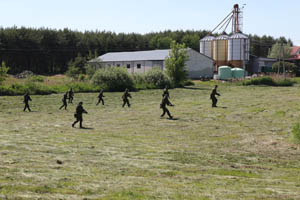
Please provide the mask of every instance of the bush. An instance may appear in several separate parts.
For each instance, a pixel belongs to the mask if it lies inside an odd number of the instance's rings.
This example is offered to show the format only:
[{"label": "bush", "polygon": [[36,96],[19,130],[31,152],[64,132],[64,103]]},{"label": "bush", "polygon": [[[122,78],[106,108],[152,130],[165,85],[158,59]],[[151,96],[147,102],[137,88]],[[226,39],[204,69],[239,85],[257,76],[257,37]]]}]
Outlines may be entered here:
[{"label": "bush", "polygon": [[247,85],[265,85],[274,86],[276,85],[274,81],[271,77],[256,77],[258,78],[253,78],[249,80],[247,80],[242,84]]},{"label": "bush", "polygon": [[134,87],[137,89],[147,89],[147,85],[145,81],[145,75],[140,73],[134,73],[132,76],[134,83]]},{"label": "bush", "polygon": [[80,81],[84,81],[86,78],[87,77],[83,74],[80,74],[78,77],[79,82]]},{"label": "bush", "polygon": [[275,80],[271,77],[266,77],[268,76],[264,77],[253,78],[249,80],[247,80],[243,82],[243,85],[259,85],[276,86],[294,86],[292,85],[296,82],[291,79],[281,79]]},{"label": "bush", "polygon": [[[85,67],[86,74],[88,75],[88,79],[91,79],[95,73],[96,71],[96,67],[89,64],[86,64]],[[101,68],[101,65],[98,67]]]},{"label": "bush", "polygon": [[[297,76],[299,76],[300,75],[300,71],[298,66],[293,63],[286,62],[284,63],[285,67],[285,71],[289,73],[291,73]],[[278,68],[279,68],[279,72],[282,73],[283,73],[283,62],[281,61],[282,62],[277,62],[272,65],[272,71],[274,72],[278,72]]]},{"label": "bush", "polygon": [[66,71],[66,75],[72,78],[77,79],[78,79],[78,77],[81,72],[80,68],[79,68],[75,66],[69,66],[68,70]]},{"label": "bush", "polygon": [[156,67],[154,67],[145,74],[144,78],[147,85],[151,85],[155,88],[165,88],[167,85],[170,89],[171,83],[171,82],[168,76],[160,69]]},{"label": "bush", "polygon": [[108,67],[110,68],[102,69],[98,69],[94,75],[92,79],[92,83],[96,86],[98,86],[106,90],[111,91],[123,91],[127,88],[129,89],[133,89],[134,85],[133,78],[128,74],[127,69],[118,67]]},{"label": "bush", "polygon": [[0,84],[6,79],[8,70],[9,70],[9,67],[6,67],[6,64],[3,60],[0,67]]},{"label": "bush", "polygon": [[293,86],[295,83],[296,82],[291,79],[281,79],[276,82],[277,86]]},{"label": "bush", "polygon": [[296,123],[292,129],[292,138],[294,142],[299,143],[300,143],[300,123],[297,123],[297,125]]},{"label": "bush", "polygon": [[74,83],[67,84],[67,88],[72,88],[74,92],[97,92],[101,89],[100,88],[99,86],[95,87],[93,84],[85,82],[72,82]]},{"label": "bush", "polygon": [[48,86],[43,85],[38,83],[33,82],[29,82],[25,84],[26,90],[26,91],[30,92],[30,94],[42,95],[53,94],[51,93],[56,93],[56,91],[52,88]]},{"label": "bush", "polygon": [[184,82],[184,86],[192,86],[196,84],[191,80],[187,80],[185,81]]},{"label": "bush", "polygon": [[44,77],[39,75],[33,75],[35,76],[31,76],[29,79],[29,81],[36,82],[44,82]]}]

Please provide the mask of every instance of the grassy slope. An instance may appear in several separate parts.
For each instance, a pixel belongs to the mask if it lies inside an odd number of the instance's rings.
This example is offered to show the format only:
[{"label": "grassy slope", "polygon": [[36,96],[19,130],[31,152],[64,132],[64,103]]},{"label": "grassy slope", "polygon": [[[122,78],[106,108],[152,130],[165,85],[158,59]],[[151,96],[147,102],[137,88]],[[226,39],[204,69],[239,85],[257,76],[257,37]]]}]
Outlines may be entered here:
[{"label": "grassy slope", "polygon": [[[62,94],[45,96],[32,96],[32,113],[23,113],[22,97],[0,97],[0,197],[27,199],[81,199],[85,197],[89,199],[300,199],[300,158],[299,147],[290,143],[289,136],[293,124],[299,120],[300,108],[300,90],[296,87],[282,88],[264,87],[220,86],[219,108],[211,109],[209,97],[211,86],[202,85],[188,89],[180,89],[170,90],[171,102],[177,106],[169,108],[177,120],[160,119],[161,110],[159,108],[162,90],[150,90],[133,93],[132,108],[121,108],[121,93],[105,93],[106,106],[95,106],[97,94],[75,94],[75,103],[82,100],[89,114],[84,116],[84,125],[90,129],[71,128],[75,106],[71,104],[68,111],[58,110],[61,103]],[[61,160],[63,164],[57,164],[56,160]]]}]

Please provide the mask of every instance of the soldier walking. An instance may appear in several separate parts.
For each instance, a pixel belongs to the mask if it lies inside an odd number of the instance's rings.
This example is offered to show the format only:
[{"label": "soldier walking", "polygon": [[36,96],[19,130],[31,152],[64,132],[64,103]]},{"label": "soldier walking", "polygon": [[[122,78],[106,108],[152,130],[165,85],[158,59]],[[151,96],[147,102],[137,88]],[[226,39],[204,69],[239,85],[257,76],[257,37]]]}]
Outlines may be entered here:
[{"label": "soldier walking", "polygon": [[76,119],[76,120],[72,125],[72,127],[74,127],[76,123],[80,122],[80,128],[83,128],[82,124],[83,120],[83,115],[82,117],[83,113],[89,114],[88,113],[82,106],[83,102],[79,102],[79,103],[76,108],[76,112],[75,112],[74,116]]},{"label": "soldier walking", "polygon": [[29,103],[27,102],[32,101],[31,97],[30,97],[28,92],[26,93],[25,93],[24,97],[24,101],[23,101],[25,104],[24,111],[23,109],[24,113],[26,109],[28,109],[30,113],[31,111],[31,110],[29,106]]},{"label": "soldier walking", "polygon": [[98,96],[98,101],[96,105],[98,105],[101,101],[102,103],[103,106],[104,104],[103,96],[104,98],[105,96],[103,94],[103,89],[101,89]]},{"label": "soldier walking", "polygon": [[169,93],[167,85],[163,91],[162,97],[167,96],[169,98],[170,98]]},{"label": "soldier walking", "polygon": [[165,95],[162,99],[162,101],[160,105],[160,108],[163,109],[163,112],[161,116],[162,118],[165,114],[166,112],[170,119],[171,119],[173,118],[168,109],[167,110],[167,105],[170,106],[174,106],[169,100],[167,95]]},{"label": "soldier walking", "polygon": [[64,106],[66,111],[67,107],[67,102],[68,96],[68,92],[66,92],[63,97],[62,99],[63,105],[58,109],[62,109]]},{"label": "soldier walking", "polygon": [[122,94],[123,103],[122,107],[123,107],[127,104],[128,107],[130,107],[129,99],[127,98],[132,98],[130,94],[128,89],[126,87],[126,89],[123,95]]},{"label": "soldier walking", "polygon": [[218,99],[217,101],[216,95],[220,96],[219,92],[218,94],[217,91],[217,87],[218,87],[216,84],[210,95],[210,99],[212,100],[212,107],[217,107],[217,104],[216,106]]},{"label": "soldier walking", "polygon": [[68,99],[69,97],[69,102],[67,103],[73,103],[72,100],[73,102],[74,93],[71,87],[69,91],[68,92],[68,97],[69,95]]}]

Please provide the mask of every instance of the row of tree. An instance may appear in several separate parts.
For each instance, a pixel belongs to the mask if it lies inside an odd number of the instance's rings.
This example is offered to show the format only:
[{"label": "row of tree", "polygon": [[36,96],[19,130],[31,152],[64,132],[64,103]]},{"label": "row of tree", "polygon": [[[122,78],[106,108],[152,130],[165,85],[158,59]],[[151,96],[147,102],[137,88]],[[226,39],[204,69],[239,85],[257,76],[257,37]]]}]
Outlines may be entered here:
[{"label": "row of tree", "polygon": [[[74,31],[67,29],[60,30],[43,28],[38,29],[13,27],[11,28],[0,28],[0,62],[4,61],[10,68],[9,72],[15,74],[25,70],[29,70],[39,74],[48,74],[63,73],[67,71],[69,62],[73,60],[79,55],[86,59],[90,59],[108,52],[131,51],[143,50],[164,49],[170,48],[170,44],[174,40],[178,43],[183,43],[194,50],[199,51],[199,40],[207,35],[209,31],[201,30],[189,30],[167,31],[144,34],[132,33],[118,33],[102,31],[88,31],[84,32]],[[292,42],[283,37],[276,39],[270,36],[264,36],[260,37],[256,35],[250,35],[251,43],[251,54],[266,57],[270,48],[277,42],[282,41],[286,43]]]}]

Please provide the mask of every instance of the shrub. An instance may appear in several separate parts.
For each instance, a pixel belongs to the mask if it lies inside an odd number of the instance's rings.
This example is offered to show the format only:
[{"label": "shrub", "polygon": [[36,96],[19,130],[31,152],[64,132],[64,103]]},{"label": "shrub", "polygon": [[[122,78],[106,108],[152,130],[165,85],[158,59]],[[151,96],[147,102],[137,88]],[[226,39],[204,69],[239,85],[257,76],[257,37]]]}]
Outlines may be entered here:
[{"label": "shrub", "polygon": [[167,75],[160,69],[156,67],[154,67],[145,74],[144,78],[147,85],[151,85],[155,88],[165,88],[167,85],[170,89],[171,83],[171,82]]},{"label": "shrub", "polygon": [[281,79],[276,82],[277,86],[293,86],[295,83],[296,82],[291,79]]},{"label": "shrub", "polygon": [[[96,70],[96,66],[94,66],[90,64],[86,64],[85,67],[86,74],[87,74],[89,79],[91,79],[95,73],[97,69]],[[101,64],[100,66],[97,66],[100,68],[101,68]]]},{"label": "shrub", "polygon": [[118,67],[108,67],[110,68],[102,69],[98,69],[94,75],[92,79],[92,83],[96,86],[98,86],[109,91],[123,91],[127,88],[129,89],[133,89],[134,85],[133,78],[128,74],[127,69]]},{"label": "shrub", "polygon": [[6,67],[6,64],[3,60],[0,67],[0,84],[6,79],[8,70],[9,70],[9,67]]},{"label": "shrub", "polygon": [[300,123],[297,123],[293,126],[292,131],[292,138],[294,142],[299,143],[300,143]]},{"label": "shrub", "polygon": [[74,92],[98,92],[100,88],[101,87],[97,86],[96,87],[92,84],[87,82],[72,82],[74,83],[67,84],[67,88],[72,88]]},{"label": "shrub", "polygon": [[55,93],[57,92],[52,88],[48,86],[43,85],[38,83],[33,82],[29,82],[25,84],[26,90],[27,91],[31,93],[31,94],[44,95]]},{"label": "shrub", "polygon": [[31,76],[29,79],[29,81],[36,82],[44,82],[44,77],[39,75],[33,75],[35,76]]},{"label": "shrub", "polygon": [[5,86],[0,86],[0,94],[1,96],[6,95],[16,95],[16,94],[13,88]]},{"label": "shrub", "polygon": [[253,78],[249,80],[244,81],[243,84],[244,85],[259,85],[276,86],[294,86],[292,85],[296,82],[291,79],[282,79],[274,80],[273,78],[269,77],[265,76],[267,77],[263,77]]},{"label": "shrub", "polygon": [[271,77],[256,77],[258,78],[253,78],[249,80],[246,80],[244,83],[244,85],[265,85],[274,86],[276,85],[274,81]]},{"label": "shrub", "polygon": [[80,81],[84,81],[86,78],[87,77],[83,74],[79,74],[78,79]]},{"label": "shrub", "polygon": [[191,86],[196,84],[191,80],[187,80],[185,81],[184,82],[184,86]]},{"label": "shrub", "polygon": [[132,76],[134,83],[134,87],[137,89],[147,89],[147,85],[145,81],[145,75],[143,74],[138,73],[134,73]]},{"label": "shrub", "polygon": [[298,66],[293,63],[285,62],[284,65],[282,61],[279,62],[277,62],[272,65],[272,71],[274,72],[278,72],[278,67],[281,74],[282,72],[283,74],[283,64],[285,67],[285,71],[289,73],[296,74],[294,75],[298,76],[300,75],[300,71]]},{"label": "shrub", "polygon": [[79,68],[75,66],[69,66],[67,71],[66,74],[68,76],[75,79],[78,79],[78,77],[81,72],[80,68]]}]

